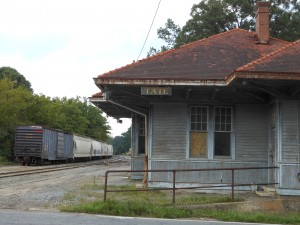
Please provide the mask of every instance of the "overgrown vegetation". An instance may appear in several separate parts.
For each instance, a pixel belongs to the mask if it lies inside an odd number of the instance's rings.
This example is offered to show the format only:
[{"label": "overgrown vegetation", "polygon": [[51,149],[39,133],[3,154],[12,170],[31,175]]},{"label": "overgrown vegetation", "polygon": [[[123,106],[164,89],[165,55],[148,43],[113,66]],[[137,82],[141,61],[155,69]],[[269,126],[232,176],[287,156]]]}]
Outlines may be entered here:
[{"label": "overgrown vegetation", "polygon": [[[202,194],[186,191],[182,191],[176,195],[176,206],[172,206],[172,197],[169,191],[135,192],[126,192],[108,193],[108,199],[105,203],[103,200],[103,187],[99,185],[84,185],[78,193],[66,194],[64,200],[64,205],[60,207],[60,211],[110,215],[123,216],[143,217],[164,218],[170,218],[174,219],[181,218],[212,218],[217,220],[243,222],[289,224],[300,224],[300,215],[296,213],[289,213],[281,214],[277,213],[255,212],[243,212],[236,210],[232,210],[227,207],[219,207],[215,208],[209,207],[200,207],[204,204],[231,202],[231,196],[218,194]],[[113,187],[113,189],[128,189],[135,190],[135,185],[127,186]],[[235,201],[244,201],[242,197],[238,196]],[[72,201],[76,198],[76,201]]]}]

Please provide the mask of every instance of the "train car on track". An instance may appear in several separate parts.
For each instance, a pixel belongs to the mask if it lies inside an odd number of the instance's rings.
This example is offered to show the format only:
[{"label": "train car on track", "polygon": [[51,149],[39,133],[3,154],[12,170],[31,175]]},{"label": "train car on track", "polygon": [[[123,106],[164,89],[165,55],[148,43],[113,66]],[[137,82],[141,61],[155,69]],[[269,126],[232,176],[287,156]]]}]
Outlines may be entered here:
[{"label": "train car on track", "polygon": [[102,150],[107,146],[112,149],[112,146],[89,138],[66,132],[60,130],[45,128],[41,126],[19,126],[16,128],[15,145],[14,152],[16,160],[20,162],[24,165],[28,165],[33,164],[40,165],[46,162],[50,162],[54,163],[59,162],[64,162],[84,160],[89,160],[110,157],[114,154],[112,151],[108,153]]}]

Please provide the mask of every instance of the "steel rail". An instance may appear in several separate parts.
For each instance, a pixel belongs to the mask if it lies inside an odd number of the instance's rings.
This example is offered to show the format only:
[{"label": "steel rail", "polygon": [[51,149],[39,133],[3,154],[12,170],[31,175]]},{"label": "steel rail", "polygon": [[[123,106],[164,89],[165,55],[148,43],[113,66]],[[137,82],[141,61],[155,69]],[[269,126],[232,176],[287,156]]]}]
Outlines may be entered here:
[{"label": "steel rail", "polygon": [[0,173],[0,179],[3,178],[13,177],[18,176],[22,176],[36,174],[52,172],[71,169],[78,168],[80,168],[90,166],[97,165],[100,163],[106,164],[104,160],[99,161],[95,162],[83,163],[75,165],[74,164],[70,165],[65,165],[57,167],[46,168],[32,169],[23,171],[25,170],[5,172]]}]

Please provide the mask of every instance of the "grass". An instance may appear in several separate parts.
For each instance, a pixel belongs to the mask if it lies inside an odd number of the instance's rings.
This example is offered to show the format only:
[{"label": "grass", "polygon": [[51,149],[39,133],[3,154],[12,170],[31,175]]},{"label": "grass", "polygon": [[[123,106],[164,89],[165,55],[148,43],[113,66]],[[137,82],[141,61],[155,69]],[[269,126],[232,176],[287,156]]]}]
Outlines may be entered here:
[{"label": "grass", "polygon": [[[167,218],[177,219],[178,218],[211,218],[224,221],[246,222],[261,223],[300,224],[300,217],[299,213],[287,213],[283,214],[275,213],[263,213],[243,212],[236,210],[231,210],[226,207],[218,208],[196,207],[189,206],[198,206],[202,204],[218,203],[231,202],[231,196],[214,194],[198,194],[193,192],[181,191],[176,195],[176,206],[172,206],[172,197],[169,191],[134,192],[126,192],[108,193],[108,199],[105,203],[103,200],[103,186],[92,184],[94,185],[84,185],[77,194],[73,192],[65,195],[64,202],[65,204],[60,207],[60,211],[110,215],[140,217]],[[135,189],[135,186],[121,186],[112,188],[117,189],[124,190],[127,189]],[[236,196],[236,201],[243,201],[243,198]],[[76,198],[76,204],[72,201]]]},{"label": "grass", "polygon": [[0,165],[4,165],[2,166],[7,165],[11,165],[14,163],[9,161],[4,157],[5,156],[0,155]]}]

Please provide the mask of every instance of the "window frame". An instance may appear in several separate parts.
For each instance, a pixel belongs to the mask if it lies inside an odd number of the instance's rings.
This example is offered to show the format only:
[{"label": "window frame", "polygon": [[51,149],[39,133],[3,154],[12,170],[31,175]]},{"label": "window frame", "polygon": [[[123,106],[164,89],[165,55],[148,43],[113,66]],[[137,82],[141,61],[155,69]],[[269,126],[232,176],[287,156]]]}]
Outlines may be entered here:
[{"label": "window frame", "polygon": [[[193,105],[189,107],[189,118],[188,122],[189,122],[188,130],[189,136],[188,155],[187,155],[189,159],[207,159],[208,157],[208,146],[209,118],[209,113],[210,111],[209,106],[205,105]],[[197,155],[193,155],[195,149],[194,148],[194,143],[196,143],[201,140],[202,141],[197,144],[204,144],[195,150],[198,152]],[[193,143],[192,144],[192,139],[197,141]],[[199,135],[193,136],[196,132]],[[194,136],[196,139],[193,139]]]},{"label": "window frame", "polygon": [[[233,158],[233,150],[232,152],[233,144],[233,139],[232,137],[233,133],[233,129],[234,123],[233,125],[234,115],[234,111],[233,106],[223,105],[215,105],[214,108],[213,113],[214,111],[213,120],[213,148],[212,150],[214,159],[215,158]],[[216,154],[216,133],[222,134],[227,133],[229,134],[229,155],[226,155]],[[221,120],[217,121],[216,116],[217,118],[217,109],[220,109],[220,119]],[[230,121],[229,124],[227,120],[228,118],[227,109],[230,109]],[[226,109],[225,114],[226,115],[222,115],[222,109]],[[219,125],[219,129],[218,130],[216,126],[217,124]],[[228,129],[228,124],[230,127],[230,129]]]},{"label": "window frame", "polygon": [[[189,124],[189,131],[195,131],[204,132],[208,132],[209,118],[209,107],[207,106],[191,106],[190,108],[190,112],[189,117],[190,115]],[[192,108],[205,108],[206,110],[206,122],[205,120],[206,128],[204,129],[202,129],[203,123],[202,118],[203,115],[204,117],[204,114],[192,114]],[[192,129],[192,125],[193,123],[197,125],[197,124],[200,124],[201,128],[201,129]],[[196,120],[194,123],[192,120],[192,116],[195,115],[197,119]],[[198,122],[198,117],[196,116],[200,116],[200,122]],[[195,126],[197,127],[199,126]]]},{"label": "window frame", "polygon": [[[225,159],[235,160],[235,123],[236,109],[234,105],[222,105],[218,104],[214,105],[196,104],[198,105],[189,105],[188,113],[188,117],[187,136],[188,140],[187,141],[188,145],[187,146],[187,156],[186,154],[187,159],[200,159],[198,160],[205,159],[211,160],[216,159]],[[193,144],[191,139],[193,134],[192,132],[207,132],[206,149],[206,157],[192,155],[192,152],[191,152]],[[228,155],[222,155],[216,154],[215,147],[215,141],[216,133],[229,133],[229,147],[229,151],[227,151]],[[193,121],[192,116],[192,108],[206,108],[206,131],[201,124],[197,130],[197,125],[192,126],[193,122],[197,123],[201,121],[196,121],[198,120]],[[228,111],[224,114],[224,118],[221,119],[222,115],[220,113],[220,119],[221,123],[219,125],[219,129],[216,129],[216,114],[219,109],[225,109],[230,109],[229,113],[228,115]],[[225,124],[222,129],[222,122]],[[226,118],[227,115],[230,118]],[[224,138],[226,142],[226,137],[224,137]]]}]

